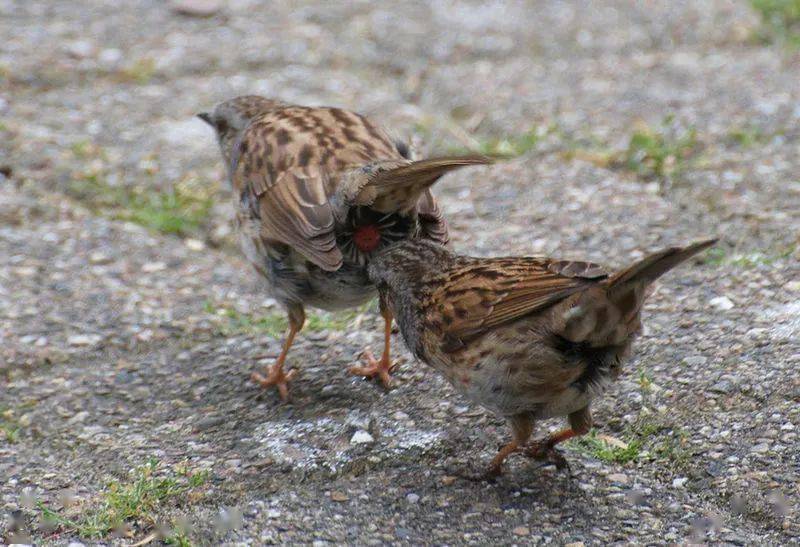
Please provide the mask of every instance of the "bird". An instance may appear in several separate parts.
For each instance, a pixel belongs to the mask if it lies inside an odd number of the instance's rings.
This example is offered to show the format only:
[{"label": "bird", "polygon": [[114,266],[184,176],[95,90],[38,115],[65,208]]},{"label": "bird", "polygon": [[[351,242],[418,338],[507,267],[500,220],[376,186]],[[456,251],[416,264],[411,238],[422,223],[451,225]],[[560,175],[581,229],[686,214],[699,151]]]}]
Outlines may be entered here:
[{"label": "bird", "polygon": [[[564,467],[567,461],[554,447],[570,438],[588,433],[592,425],[591,402],[602,394],[619,375],[631,352],[632,343],[641,330],[641,309],[655,279],[718,241],[712,238],[682,247],[672,247],[656,252],[611,275],[599,265],[588,262],[540,257],[507,257],[479,258],[457,255],[432,241],[401,241],[383,250],[371,261],[367,272],[396,320],[405,343],[416,358],[442,373],[454,388],[470,400],[507,419],[513,438],[499,450],[482,477],[494,477],[502,473],[502,464],[511,453],[520,452]],[[536,421],[565,416],[570,426],[537,442],[529,442]]]},{"label": "bird", "polygon": [[[375,297],[376,292],[365,271],[369,260],[381,249],[399,240],[419,238],[447,245],[449,241],[447,224],[429,188],[446,173],[463,166],[489,164],[493,159],[478,154],[413,160],[407,143],[390,138],[387,132],[361,114],[335,107],[308,107],[250,94],[226,100],[196,115],[215,130],[236,210],[234,223],[243,254],[265,282],[269,292],[287,311],[288,329],[279,358],[262,374],[255,372],[250,377],[265,388],[275,386],[284,402],[289,398],[288,385],[298,370],[284,371],[284,363],[297,333],[304,326],[306,305],[333,311],[361,305]],[[379,308],[385,324],[384,352],[378,361],[367,348],[362,354],[367,366],[353,366],[350,373],[372,378],[377,376],[387,388],[391,382],[390,342],[392,319],[383,303]]]}]

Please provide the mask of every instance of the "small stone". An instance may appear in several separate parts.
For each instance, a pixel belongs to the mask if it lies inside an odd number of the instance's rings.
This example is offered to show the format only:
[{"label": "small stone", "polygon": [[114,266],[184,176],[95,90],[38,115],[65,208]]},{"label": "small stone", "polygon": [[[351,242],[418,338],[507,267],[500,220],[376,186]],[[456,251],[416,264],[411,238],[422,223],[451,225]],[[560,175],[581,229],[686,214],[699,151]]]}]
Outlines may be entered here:
[{"label": "small stone", "polygon": [[519,536],[526,536],[530,535],[530,530],[528,527],[524,526],[517,526],[519,527],[515,527],[512,531],[513,534]]},{"label": "small stone", "polygon": [[708,360],[705,356],[697,355],[695,356],[690,356],[683,359],[684,363],[690,366],[701,366],[706,364]]},{"label": "small stone", "polygon": [[769,451],[770,447],[771,446],[767,443],[760,443],[752,447],[751,451],[755,453],[764,453]]},{"label": "small stone", "polygon": [[709,305],[718,310],[722,311],[726,311],[732,309],[735,305],[729,298],[725,296],[720,296],[714,298],[709,301]]},{"label": "small stone", "polygon": [[689,479],[686,477],[679,477],[672,480],[672,486],[675,488],[683,488],[687,483]]},{"label": "small stone", "polygon": [[83,59],[91,56],[94,51],[94,47],[92,43],[84,40],[78,40],[68,44],[66,48],[68,54],[77,59]]},{"label": "small stone", "polygon": [[120,62],[123,58],[123,54],[121,50],[114,48],[109,48],[101,51],[98,57],[99,61],[105,65],[114,65]]},{"label": "small stone", "polygon": [[362,430],[357,430],[351,438],[350,443],[355,445],[360,444],[369,444],[374,442],[374,439],[372,435],[366,431]]},{"label": "small stone", "polygon": [[457,479],[455,476],[444,476],[442,479],[442,484],[445,486],[449,486],[455,483]]},{"label": "small stone", "polygon": [[331,491],[330,496],[331,500],[337,502],[344,502],[349,500],[349,498],[345,493],[338,491]]},{"label": "small stone", "polygon": [[152,273],[164,270],[166,269],[166,263],[159,261],[153,262],[146,263],[142,265],[141,270],[146,273]]},{"label": "small stone", "polygon": [[185,240],[185,243],[188,248],[193,251],[200,251],[204,250],[206,246],[204,242],[200,240],[190,238]]},{"label": "small stone", "polygon": [[727,394],[732,392],[734,387],[733,383],[728,380],[721,380],[710,387],[710,391],[717,393]]},{"label": "small stone", "polygon": [[628,477],[625,475],[621,473],[614,473],[607,476],[610,481],[622,484],[627,484],[628,482]]},{"label": "small stone", "polygon": [[411,493],[407,494],[406,499],[409,503],[414,504],[418,503],[420,499],[419,495],[415,493]]},{"label": "small stone", "polygon": [[68,337],[67,343],[72,346],[88,346],[96,344],[101,340],[101,336],[97,335],[73,335]]},{"label": "small stone", "polygon": [[99,251],[94,251],[89,254],[89,259],[90,263],[95,264],[105,264],[111,262],[111,260],[108,256],[103,253]]},{"label": "small stone", "polygon": [[569,543],[564,545],[564,547],[585,547],[585,546],[584,542],[580,541],[576,542]]},{"label": "small stone", "polygon": [[222,4],[220,0],[177,0],[172,3],[172,9],[174,12],[182,15],[198,17],[209,17],[221,10]]},{"label": "small stone", "polygon": [[85,544],[78,542],[70,542],[69,544],[68,542],[68,547],[85,547]]}]

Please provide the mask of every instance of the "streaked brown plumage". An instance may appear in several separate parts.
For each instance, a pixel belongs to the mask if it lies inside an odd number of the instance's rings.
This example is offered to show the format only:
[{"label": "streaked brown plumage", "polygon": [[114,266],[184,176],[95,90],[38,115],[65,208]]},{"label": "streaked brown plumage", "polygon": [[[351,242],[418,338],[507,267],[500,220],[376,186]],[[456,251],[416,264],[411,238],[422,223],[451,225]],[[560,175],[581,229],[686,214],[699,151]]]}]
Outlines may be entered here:
[{"label": "streaked brown plumage", "polygon": [[[303,325],[305,304],[329,310],[357,306],[374,296],[374,288],[367,278],[365,267],[375,252],[389,244],[406,238],[423,238],[447,245],[448,229],[429,187],[445,173],[462,166],[490,163],[486,157],[470,156],[411,161],[406,145],[392,141],[383,130],[358,114],[337,108],[297,106],[257,96],[241,96],[219,104],[212,112],[198,115],[215,129],[237,206],[236,225],[244,254],[266,281],[273,296],[287,308],[290,327],[282,353],[267,375],[253,374],[253,378],[264,386],[276,385],[283,399],[288,398],[287,384],[294,372],[284,373],[283,364],[294,337]],[[387,337],[380,362],[367,355],[370,365],[351,369],[356,374],[379,377],[388,386],[390,369],[389,340],[391,317],[383,306]]]},{"label": "streaked brown plumage", "polygon": [[[641,325],[641,307],[652,283],[665,272],[715,243],[714,239],[683,247],[673,247],[654,254],[611,276],[596,264],[531,257],[479,258],[457,256],[435,243],[420,241],[401,242],[380,253],[369,265],[369,274],[398,323],[407,346],[421,360],[443,373],[453,386],[465,396],[507,418],[513,430],[513,440],[501,449],[490,465],[490,474],[499,473],[506,456],[520,449],[535,457],[554,457],[559,464],[565,462],[552,447],[568,438],[586,433],[591,427],[590,402],[604,391],[609,382],[617,378]],[[528,445],[535,420],[567,415],[571,427],[540,442]]]}]

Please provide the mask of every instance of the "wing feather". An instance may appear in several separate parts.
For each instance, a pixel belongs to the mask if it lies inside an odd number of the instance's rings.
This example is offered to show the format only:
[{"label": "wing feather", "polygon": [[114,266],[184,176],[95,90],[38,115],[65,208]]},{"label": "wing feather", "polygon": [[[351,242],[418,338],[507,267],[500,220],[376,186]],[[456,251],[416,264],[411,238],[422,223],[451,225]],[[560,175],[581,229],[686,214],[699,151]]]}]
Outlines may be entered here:
[{"label": "wing feather", "polygon": [[606,274],[596,265],[582,262],[562,261],[556,262],[548,259],[534,258],[498,258],[469,261],[448,274],[448,280],[431,296],[431,303],[437,307],[436,313],[442,317],[442,328],[444,337],[453,348],[498,326],[509,323],[546,308],[577,292],[606,278]]}]

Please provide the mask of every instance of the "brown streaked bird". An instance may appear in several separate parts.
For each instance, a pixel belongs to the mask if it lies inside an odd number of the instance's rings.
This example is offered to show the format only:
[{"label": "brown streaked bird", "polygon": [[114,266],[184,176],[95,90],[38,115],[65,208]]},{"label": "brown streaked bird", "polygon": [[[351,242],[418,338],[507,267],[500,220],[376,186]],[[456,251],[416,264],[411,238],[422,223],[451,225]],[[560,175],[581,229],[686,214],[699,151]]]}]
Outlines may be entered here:
[{"label": "brown streaked bird", "polygon": [[[682,247],[673,247],[657,252],[610,276],[598,264],[536,257],[479,258],[457,256],[433,242],[415,241],[400,242],[380,253],[369,265],[369,274],[396,320],[406,344],[416,357],[441,372],[461,394],[508,419],[514,437],[492,460],[487,475],[498,475],[507,456],[520,450],[535,458],[551,458],[559,467],[567,463],[554,448],[560,442],[588,432],[592,424],[590,405],[618,376],[641,326],[641,309],[651,284],[660,276],[697,253],[713,245],[717,240],[709,240]],[[528,444],[536,420],[567,416],[570,427],[536,443]]]},{"label": "brown streaked bird", "polygon": [[[218,104],[211,112],[197,115],[215,129],[232,188],[237,212],[235,220],[241,247],[249,262],[266,281],[272,295],[288,310],[289,330],[279,358],[264,374],[253,373],[252,378],[263,386],[276,386],[283,400],[288,398],[287,384],[296,372],[282,369],[295,335],[304,325],[306,304],[330,311],[359,305],[373,297],[376,291],[366,275],[366,266],[373,255],[387,245],[405,239],[423,238],[445,245],[449,239],[447,225],[429,188],[444,174],[459,167],[490,163],[491,159],[478,155],[411,161],[406,144],[390,139],[383,130],[359,114],[337,108],[297,106],[258,96],[241,96]],[[379,361],[366,349],[367,366],[350,368],[352,373],[369,377],[378,376],[387,387],[391,379],[390,340],[392,318],[385,306],[380,305],[385,324],[384,353]]]}]

